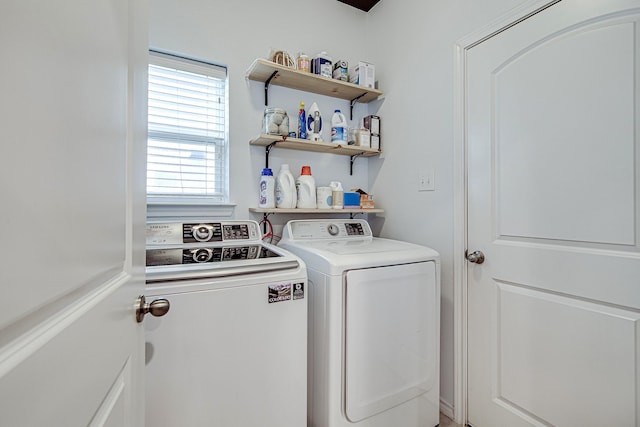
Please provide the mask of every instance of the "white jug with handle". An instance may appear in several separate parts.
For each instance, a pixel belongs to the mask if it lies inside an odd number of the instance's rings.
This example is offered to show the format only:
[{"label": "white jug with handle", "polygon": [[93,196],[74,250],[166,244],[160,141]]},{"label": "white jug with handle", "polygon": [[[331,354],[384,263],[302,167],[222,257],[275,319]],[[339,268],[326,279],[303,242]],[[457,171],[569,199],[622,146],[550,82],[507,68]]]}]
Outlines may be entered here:
[{"label": "white jug with handle", "polygon": [[311,174],[310,166],[303,166],[301,174],[296,180],[297,200],[297,208],[310,208],[314,209],[317,207],[316,200],[316,189],[315,180]]},{"label": "white jug with handle", "polygon": [[276,204],[276,208],[295,208],[297,199],[295,179],[290,171],[288,164],[282,164],[276,180],[275,191]]}]

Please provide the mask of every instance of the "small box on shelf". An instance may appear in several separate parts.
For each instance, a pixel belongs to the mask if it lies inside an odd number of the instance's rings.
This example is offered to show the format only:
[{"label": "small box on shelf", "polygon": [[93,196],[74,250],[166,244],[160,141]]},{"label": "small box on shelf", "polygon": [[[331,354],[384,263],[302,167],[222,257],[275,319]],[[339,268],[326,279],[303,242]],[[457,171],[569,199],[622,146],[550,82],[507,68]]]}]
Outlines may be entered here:
[{"label": "small box on shelf", "polygon": [[349,71],[349,82],[355,84],[366,87],[370,88],[375,89],[375,68],[374,64],[369,63],[360,61],[352,67]]},{"label": "small box on shelf", "polygon": [[358,209],[360,208],[360,193],[356,192],[345,192],[344,195],[344,209],[349,209],[353,208]]},{"label": "small box on shelf", "polygon": [[357,189],[353,191],[357,192],[360,196],[360,208],[363,209],[371,209],[375,208],[374,200],[373,199],[373,195],[367,193],[363,190],[361,189]]}]

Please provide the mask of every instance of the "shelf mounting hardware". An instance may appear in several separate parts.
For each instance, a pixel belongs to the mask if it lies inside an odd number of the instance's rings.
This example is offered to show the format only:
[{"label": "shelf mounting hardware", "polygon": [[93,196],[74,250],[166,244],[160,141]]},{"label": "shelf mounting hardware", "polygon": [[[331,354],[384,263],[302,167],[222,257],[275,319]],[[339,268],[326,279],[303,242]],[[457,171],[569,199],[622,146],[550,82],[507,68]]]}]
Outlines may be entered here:
[{"label": "shelf mounting hardware", "polygon": [[364,154],[364,152],[361,152],[350,156],[350,175],[353,175],[353,166],[355,159],[356,159]]},{"label": "shelf mounting hardware", "polygon": [[268,91],[271,81],[278,73],[277,69],[275,72],[274,70],[270,77],[266,80],[264,85],[265,99],[265,106],[268,106]]},{"label": "shelf mounting hardware", "polygon": [[267,232],[267,220],[269,216],[269,215],[273,214],[270,212],[264,212],[263,215],[263,222],[262,220],[263,228],[263,234],[266,234]]},{"label": "shelf mounting hardware", "polygon": [[265,146],[265,168],[268,168],[269,166],[269,155],[272,148],[276,145],[278,141],[275,141],[269,144],[270,145]]},{"label": "shelf mounting hardware", "polygon": [[350,101],[350,119],[353,120],[353,109],[356,102],[361,98],[366,95],[366,92],[358,96]]}]

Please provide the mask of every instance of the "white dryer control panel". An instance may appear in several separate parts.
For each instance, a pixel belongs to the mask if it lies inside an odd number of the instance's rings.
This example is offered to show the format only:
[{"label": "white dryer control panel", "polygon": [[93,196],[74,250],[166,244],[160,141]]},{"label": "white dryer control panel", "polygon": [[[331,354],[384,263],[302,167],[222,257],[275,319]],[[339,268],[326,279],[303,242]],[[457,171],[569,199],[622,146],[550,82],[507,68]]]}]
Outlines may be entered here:
[{"label": "white dryer control panel", "polygon": [[284,237],[287,239],[296,241],[328,239],[335,240],[372,238],[372,231],[367,221],[355,219],[336,219],[334,220],[310,220],[290,221],[284,229]]}]

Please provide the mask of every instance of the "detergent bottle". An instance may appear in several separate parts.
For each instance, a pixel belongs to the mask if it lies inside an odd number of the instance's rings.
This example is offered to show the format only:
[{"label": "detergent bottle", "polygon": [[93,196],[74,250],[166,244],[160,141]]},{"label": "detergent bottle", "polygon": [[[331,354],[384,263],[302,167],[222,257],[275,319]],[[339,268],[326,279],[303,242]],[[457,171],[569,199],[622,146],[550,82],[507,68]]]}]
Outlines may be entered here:
[{"label": "detergent bottle", "polygon": [[275,182],[271,168],[264,168],[262,171],[261,178],[259,184],[260,188],[259,197],[259,208],[275,208]]},{"label": "detergent bottle", "polygon": [[296,179],[297,201],[297,208],[311,208],[315,209],[317,207],[316,196],[316,189],[315,180],[311,174],[311,170],[310,166],[303,166],[302,168],[301,175]]},{"label": "detergent bottle", "polygon": [[332,117],[331,138],[332,143],[347,145],[347,122],[345,117],[339,109],[336,109]]},{"label": "detergent bottle", "polygon": [[299,110],[298,119],[298,138],[302,139],[306,139],[307,137],[306,114],[304,101],[301,101]]},{"label": "detergent bottle", "polygon": [[344,205],[344,192],[342,187],[341,182],[330,182],[330,187],[332,191],[332,209],[343,209]]},{"label": "detergent bottle", "polygon": [[290,171],[288,164],[282,164],[275,182],[275,196],[276,208],[296,208],[296,199],[297,199],[295,179]]}]

